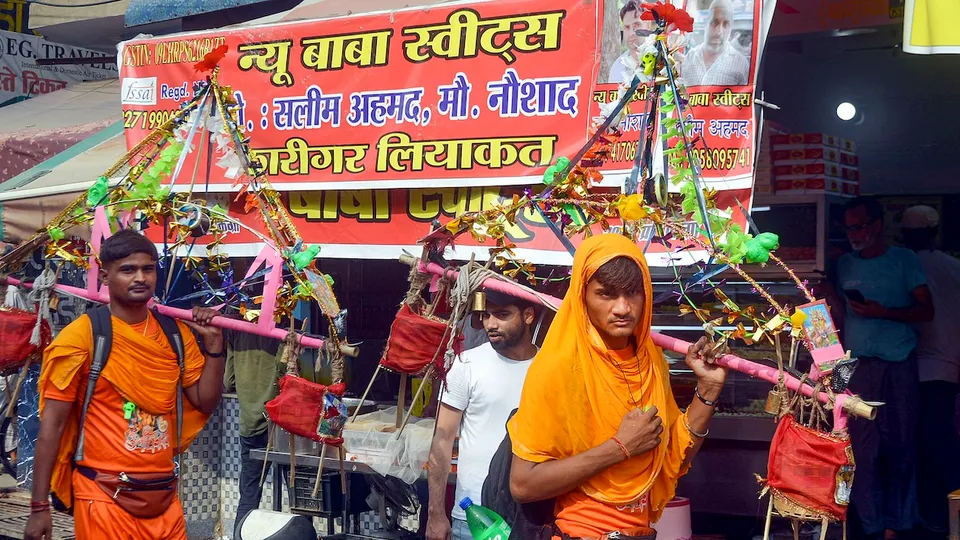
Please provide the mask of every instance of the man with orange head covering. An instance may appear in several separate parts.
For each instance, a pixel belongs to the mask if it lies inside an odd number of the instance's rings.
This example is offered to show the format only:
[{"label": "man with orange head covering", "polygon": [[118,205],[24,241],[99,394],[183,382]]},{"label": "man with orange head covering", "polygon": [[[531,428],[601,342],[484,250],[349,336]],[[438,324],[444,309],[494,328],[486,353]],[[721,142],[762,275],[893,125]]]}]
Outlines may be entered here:
[{"label": "man with orange head covering", "polygon": [[656,521],[675,493],[678,480],[685,473],[708,431],[708,424],[726,378],[726,370],[714,364],[713,346],[705,336],[688,349],[686,362],[698,378],[696,397],[685,413],[681,413],[671,391],[667,361],[651,340],[652,290],[651,277],[641,250],[625,236],[605,234],[586,239],[576,251],[570,287],[528,374],[517,413],[508,424],[514,452],[509,485],[515,501],[524,504],[556,498],[554,536],[562,538],[641,538],[654,534],[649,524]]},{"label": "man with orange head covering", "polygon": [[[209,308],[193,308],[193,323],[175,322],[147,309],[156,289],[158,252],[150,240],[131,230],[121,230],[103,243],[99,255],[102,266],[99,276],[110,292],[109,313],[86,314],[65,327],[45,352],[39,384],[41,422],[34,462],[31,514],[25,532],[25,540],[50,540],[52,532],[49,497],[52,492],[67,508],[72,506],[77,540],[187,540],[183,508],[177,496],[178,472],[174,457],[188,447],[217,406],[221,397],[225,355],[221,330],[208,324],[218,314]],[[106,353],[106,329],[95,337],[92,315],[109,320],[112,343]],[[90,377],[94,354],[107,354],[99,376]],[[203,353],[190,329],[196,331],[203,340]],[[94,382],[91,396],[86,396],[89,381]]]}]

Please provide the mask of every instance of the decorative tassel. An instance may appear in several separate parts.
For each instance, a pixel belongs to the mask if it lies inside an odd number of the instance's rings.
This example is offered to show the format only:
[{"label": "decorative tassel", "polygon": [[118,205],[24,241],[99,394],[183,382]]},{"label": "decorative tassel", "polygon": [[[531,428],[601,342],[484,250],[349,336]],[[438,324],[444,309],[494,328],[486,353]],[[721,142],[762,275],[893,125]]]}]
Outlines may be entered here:
[{"label": "decorative tassel", "polygon": [[48,325],[52,328],[52,320],[50,314],[50,295],[56,284],[57,274],[48,267],[34,280],[33,287],[28,296],[28,301],[37,304],[37,322],[34,328],[30,342],[37,346],[41,346],[41,334],[43,321],[47,321]]},{"label": "decorative tassel", "polygon": [[19,289],[19,288],[13,285],[8,285],[3,306],[7,308],[26,310],[28,309],[27,303]]}]

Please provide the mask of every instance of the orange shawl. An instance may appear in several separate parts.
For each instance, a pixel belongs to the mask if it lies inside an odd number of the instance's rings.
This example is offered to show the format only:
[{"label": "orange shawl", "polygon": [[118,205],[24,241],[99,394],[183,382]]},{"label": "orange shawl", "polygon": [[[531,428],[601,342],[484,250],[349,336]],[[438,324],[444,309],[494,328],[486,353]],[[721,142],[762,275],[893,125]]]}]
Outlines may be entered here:
[{"label": "orange shawl", "polygon": [[[123,397],[153,415],[169,414],[172,418],[172,425],[176,425],[176,386],[180,375],[175,354],[158,324],[154,323],[157,333],[144,337],[118,318],[112,317],[113,341],[110,356],[100,377],[110,382]],[[64,328],[45,352],[39,382],[41,419],[45,403],[44,389],[48,382],[61,390],[67,388],[76,376],[82,375],[75,406],[62,435],[57,460],[52,474],[51,489],[64,504],[72,506],[72,484],[73,458],[79,433],[79,418],[93,351],[92,325],[89,316],[83,316]],[[202,373],[204,362],[189,328],[178,322],[185,344],[184,388],[196,383]],[[182,438],[179,451],[183,453],[207,422],[208,416],[195,409],[188,400],[184,398],[184,417]]]},{"label": "orange shawl", "polygon": [[[654,450],[614,466],[583,483],[579,489],[591,499],[613,505],[632,503],[648,492],[650,496],[651,522],[656,521],[665,505],[673,498],[678,480],[686,471],[681,469],[687,451],[693,444],[692,436],[679,419],[680,413],[670,386],[668,366],[660,350],[650,339],[653,294],[650,275],[642,252],[633,242],[621,235],[603,234],[586,239],[576,250],[570,287],[526,378],[519,410],[508,426],[515,456],[536,463],[571,457],[597,446],[614,436],[624,415],[634,406],[630,396],[630,389],[640,407],[656,406],[665,426],[661,445]],[[637,365],[624,367],[625,374],[617,367],[616,356],[607,349],[585,312],[584,297],[586,285],[600,266],[618,256],[630,256],[640,267],[644,277],[645,308],[634,334],[637,345]]]}]

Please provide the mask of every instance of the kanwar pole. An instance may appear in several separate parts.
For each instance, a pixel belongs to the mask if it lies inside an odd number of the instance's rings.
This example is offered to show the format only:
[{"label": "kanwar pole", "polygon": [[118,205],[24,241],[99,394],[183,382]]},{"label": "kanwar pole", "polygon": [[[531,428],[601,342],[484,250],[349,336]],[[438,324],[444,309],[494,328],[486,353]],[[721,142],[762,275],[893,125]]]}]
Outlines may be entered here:
[{"label": "kanwar pole", "polygon": [[[265,329],[255,323],[216,315],[211,321],[211,325],[222,328],[282,340],[287,336],[288,332],[279,328]],[[107,304],[109,300],[109,295],[92,293],[85,289],[66,285],[56,284],[55,290],[91,301]],[[163,305],[158,304],[151,306],[156,308],[158,313],[178,319],[189,321],[193,320],[192,311]],[[320,349],[324,347],[324,340],[297,333],[301,346]],[[12,277],[0,278],[0,283],[31,289],[34,285]],[[354,358],[358,356],[358,349],[353,346],[343,344],[339,347],[343,354]]]},{"label": "kanwar pole", "polygon": [[[487,278],[482,282],[483,287],[557,310],[562,302],[559,298],[535,292],[514,282],[495,278]],[[779,380],[779,374],[776,368],[753,362],[731,354],[728,354],[716,359],[717,364],[776,385]],[[875,418],[877,409],[856,396],[842,393],[833,396],[836,410],[842,410],[854,416],[871,419]],[[410,256],[400,256],[400,262],[411,266],[418,264],[421,271],[453,279],[458,275],[458,271],[445,269],[435,263],[422,264],[418,258]],[[657,346],[685,355],[691,343],[652,331],[650,335]],[[788,373],[784,373],[786,387],[795,392],[799,391],[807,397],[814,396],[814,388],[803,383]],[[831,398],[826,392],[820,392],[817,396],[817,400],[828,404]],[[835,423],[841,423],[834,429],[841,429],[845,424],[845,419],[840,415],[835,415]]]}]

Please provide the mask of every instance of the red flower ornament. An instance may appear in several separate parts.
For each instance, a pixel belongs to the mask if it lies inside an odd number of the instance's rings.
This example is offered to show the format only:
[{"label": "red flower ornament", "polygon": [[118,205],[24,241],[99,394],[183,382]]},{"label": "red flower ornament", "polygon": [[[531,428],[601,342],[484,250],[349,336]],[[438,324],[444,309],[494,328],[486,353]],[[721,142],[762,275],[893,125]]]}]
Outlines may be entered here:
[{"label": "red flower ornament", "polygon": [[654,3],[645,3],[641,5],[642,12],[640,16],[640,20],[655,21],[654,14],[655,11],[659,18],[664,21],[668,29],[672,26],[682,32],[690,32],[693,30],[694,20],[685,10],[679,9],[670,3],[660,2]]}]

